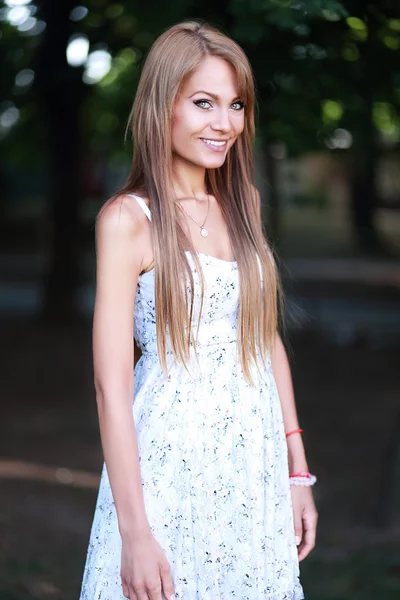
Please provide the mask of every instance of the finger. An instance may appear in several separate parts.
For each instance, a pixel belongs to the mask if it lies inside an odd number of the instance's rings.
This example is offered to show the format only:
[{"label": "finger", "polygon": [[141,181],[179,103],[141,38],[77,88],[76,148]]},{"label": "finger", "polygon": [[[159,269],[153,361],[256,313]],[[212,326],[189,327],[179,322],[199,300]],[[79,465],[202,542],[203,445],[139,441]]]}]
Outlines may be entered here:
[{"label": "finger", "polygon": [[163,595],[165,596],[166,600],[175,600],[175,590],[171,574],[170,565],[160,565],[160,575]]},{"label": "finger", "polygon": [[309,538],[307,532],[304,536],[303,540],[298,549],[298,556],[299,562],[300,562],[306,558],[314,548],[315,546],[315,539]]},{"label": "finger", "polygon": [[132,600],[136,600],[136,598],[134,598],[130,597],[129,588],[129,587],[126,583],[122,582],[122,586],[123,596],[128,599]]},{"label": "finger", "polygon": [[146,591],[144,587],[138,589],[136,586],[135,590],[132,586],[129,588],[130,596],[130,600],[148,600],[148,596]]},{"label": "finger", "polygon": [[316,526],[317,520],[313,518],[309,517],[303,521],[303,540],[298,549],[299,553],[298,554],[299,562],[308,556],[310,552],[314,549],[315,545],[316,535]]},{"label": "finger", "polygon": [[148,588],[147,593],[147,598],[150,600],[162,600],[161,589],[161,582],[158,586],[154,586],[150,588]]},{"label": "finger", "polygon": [[296,546],[298,546],[301,544],[303,536],[303,525],[301,517],[301,515],[294,514],[294,520],[295,540]]}]

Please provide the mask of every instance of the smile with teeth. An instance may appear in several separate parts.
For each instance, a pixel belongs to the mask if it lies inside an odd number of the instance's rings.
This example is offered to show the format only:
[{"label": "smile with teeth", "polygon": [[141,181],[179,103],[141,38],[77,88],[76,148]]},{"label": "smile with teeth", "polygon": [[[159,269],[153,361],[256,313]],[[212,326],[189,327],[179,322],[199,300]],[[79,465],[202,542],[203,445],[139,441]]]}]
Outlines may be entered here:
[{"label": "smile with teeth", "polygon": [[207,139],[205,138],[201,138],[203,142],[204,142],[209,145],[217,147],[222,147],[226,145],[227,144],[227,140],[218,141],[214,140]]}]

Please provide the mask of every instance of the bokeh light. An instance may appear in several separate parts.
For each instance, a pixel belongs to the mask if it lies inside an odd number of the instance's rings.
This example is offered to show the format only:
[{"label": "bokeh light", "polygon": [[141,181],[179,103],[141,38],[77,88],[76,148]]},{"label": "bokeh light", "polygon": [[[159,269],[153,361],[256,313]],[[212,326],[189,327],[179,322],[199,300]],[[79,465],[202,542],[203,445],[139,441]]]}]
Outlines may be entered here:
[{"label": "bokeh light", "polygon": [[34,79],[34,71],[31,69],[23,69],[16,74],[15,79],[15,84],[17,87],[24,88],[29,86],[33,83]]},{"label": "bokeh light", "polygon": [[27,7],[23,6],[16,6],[8,10],[6,18],[10,24],[17,27],[22,25],[31,15],[30,11]]},{"label": "bokeh light", "polygon": [[78,67],[83,65],[87,59],[89,50],[89,41],[87,37],[81,34],[73,36],[68,43],[66,51],[67,61],[69,65],[74,67]]},{"label": "bokeh light", "polygon": [[105,50],[97,50],[91,53],[90,53],[85,64],[85,71],[83,75],[83,81],[88,84],[93,84],[98,82],[110,71],[112,62],[112,58],[109,52]]},{"label": "bokeh light", "polygon": [[77,22],[83,19],[88,14],[88,10],[86,7],[82,6],[77,6],[71,11],[70,15],[70,19],[73,21]]},{"label": "bokeh light", "polygon": [[10,7],[21,6],[25,6],[31,3],[31,0],[5,0],[4,4]]},{"label": "bokeh light", "polygon": [[16,124],[19,119],[20,112],[16,106],[12,103],[7,103],[7,105],[0,114],[0,129],[4,131],[4,130],[8,130]]},{"label": "bokeh light", "polygon": [[353,137],[351,133],[347,130],[342,128],[337,128],[334,132],[330,139],[325,140],[326,146],[330,149],[349,149],[352,145],[353,141]]}]

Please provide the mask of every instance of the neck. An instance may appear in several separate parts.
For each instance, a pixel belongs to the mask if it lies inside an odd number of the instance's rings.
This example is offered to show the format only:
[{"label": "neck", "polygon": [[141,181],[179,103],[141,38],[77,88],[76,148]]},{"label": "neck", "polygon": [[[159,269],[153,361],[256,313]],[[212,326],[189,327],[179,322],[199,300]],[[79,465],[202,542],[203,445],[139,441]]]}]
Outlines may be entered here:
[{"label": "neck", "polygon": [[173,165],[173,188],[176,198],[193,198],[202,199],[207,196],[207,192],[205,184],[205,179],[206,169],[183,160],[179,157],[175,157]]}]

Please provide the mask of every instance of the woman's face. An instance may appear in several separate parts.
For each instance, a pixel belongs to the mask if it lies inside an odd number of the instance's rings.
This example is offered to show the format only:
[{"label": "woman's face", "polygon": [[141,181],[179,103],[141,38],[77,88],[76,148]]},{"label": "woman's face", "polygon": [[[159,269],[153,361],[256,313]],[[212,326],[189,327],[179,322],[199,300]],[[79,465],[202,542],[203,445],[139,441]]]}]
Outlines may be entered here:
[{"label": "woman's face", "polygon": [[208,55],[202,62],[200,66],[184,84],[175,105],[172,129],[172,143],[174,156],[195,165],[210,169],[219,167],[224,163],[227,153],[244,129],[244,104],[238,95],[235,71],[229,63],[222,59]]}]

